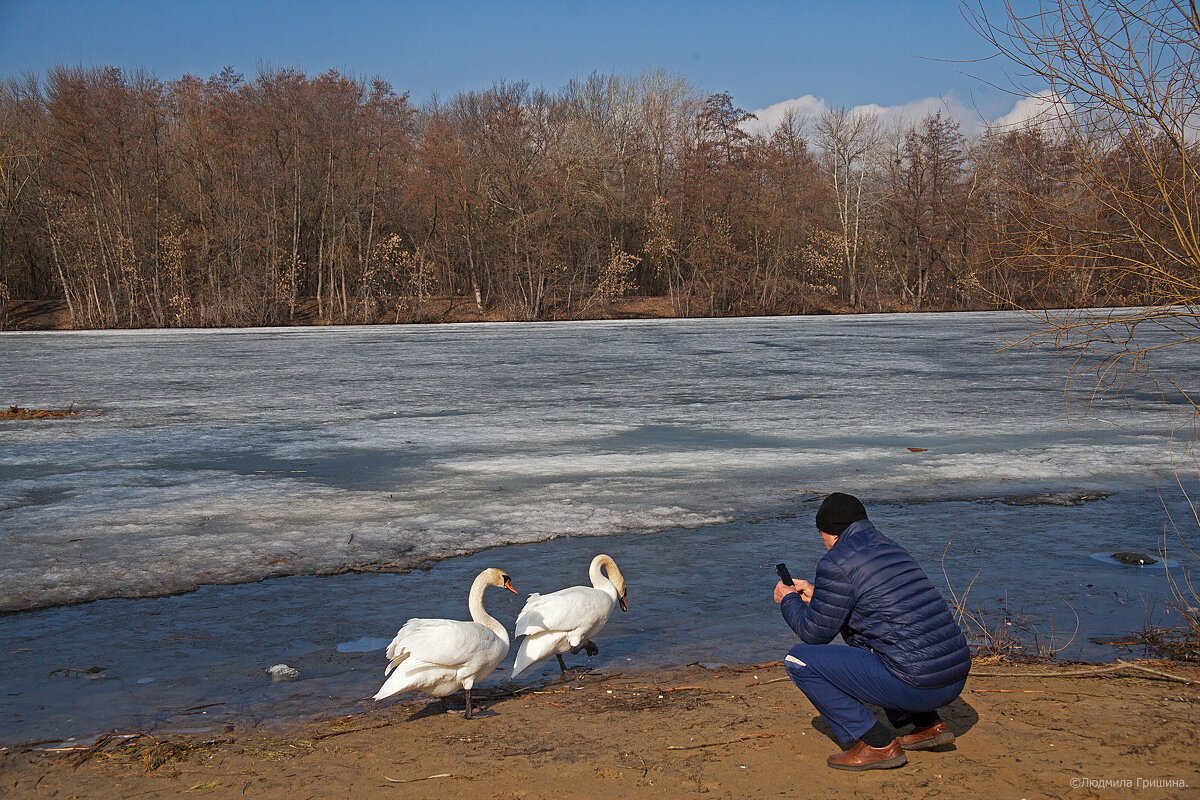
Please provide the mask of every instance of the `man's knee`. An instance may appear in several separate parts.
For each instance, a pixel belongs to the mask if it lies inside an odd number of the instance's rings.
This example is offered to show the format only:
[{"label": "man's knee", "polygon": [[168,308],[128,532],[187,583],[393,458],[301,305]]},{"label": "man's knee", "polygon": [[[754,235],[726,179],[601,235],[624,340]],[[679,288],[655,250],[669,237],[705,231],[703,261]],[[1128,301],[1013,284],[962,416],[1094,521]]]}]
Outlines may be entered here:
[{"label": "man's knee", "polygon": [[798,644],[791,648],[784,658],[784,666],[788,673],[795,679],[803,679],[816,675],[809,667],[813,659],[813,649],[819,645]]}]

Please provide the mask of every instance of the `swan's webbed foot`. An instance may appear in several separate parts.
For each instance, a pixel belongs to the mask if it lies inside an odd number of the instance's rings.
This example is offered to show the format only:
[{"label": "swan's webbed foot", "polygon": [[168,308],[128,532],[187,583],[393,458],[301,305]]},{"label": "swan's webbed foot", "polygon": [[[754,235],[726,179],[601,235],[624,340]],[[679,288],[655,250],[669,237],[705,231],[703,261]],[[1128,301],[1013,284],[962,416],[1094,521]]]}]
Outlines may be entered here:
[{"label": "swan's webbed foot", "polygon": [[587,673],[587,668],[581,665],[568,667],[565,663],[561,654],[556,654],[561,673],[560,680],[567,680],[580,672]]},{"label": "swan's webbed foot", "polygon": [[576,646],[570,648],[570,652],[573,654],[578,654],[582,651],[586,651],[588,656],[594,656],[598,654],[599,650],[598,646],[590,640],[585,640],[585,641]]}]

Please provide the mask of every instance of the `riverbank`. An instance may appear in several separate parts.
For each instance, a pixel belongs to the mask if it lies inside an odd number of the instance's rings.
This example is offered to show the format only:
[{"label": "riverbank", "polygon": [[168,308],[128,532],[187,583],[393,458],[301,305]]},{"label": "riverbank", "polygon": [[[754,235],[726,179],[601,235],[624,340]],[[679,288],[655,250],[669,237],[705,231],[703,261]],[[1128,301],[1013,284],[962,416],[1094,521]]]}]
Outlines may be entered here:
[{"label": "riverbank", "polygon": [[[509,322],[529,321],[518,312],[508,313],[497,307],[481,308],[469,299],[460,297],[431,297],[424,300],[419,308],[387,312],[381,309],[370,318],[341,319],[329,317],[315,299],[309,298],[298,303],[290,320],[280,322],[248,321],[246,325],[216,326],[211,327],[251,327],[264,324],[269,327],[300,327],[357,324],[381,325],[411,323],[429,324],[434,323]],[[9,303],[0,309],[0,330],[25,331],[45,331],[87,329],[74,324],[67,303],[57,300],[35,300]],[[547,314],[542,321],[614,319],[664,319],[689,316],[678,311],[668,297],[649,296],[621,298],[569,316]],[[849,309],[832,307],[813,308],[812,314],[849,313]]]},{"label": "riverbank", "polygon": [[[520,309],[507,310],[494,306],[481,308],[467,297],[432,297],[425,299],[420,307],[403,311],[380,311],[372,316],[347,319],[329,317],[314,298],[300,300],[291,319],[280,322],[258,320],[236,325],[208,325],[204,328],[307,327],[332,326],[504,322],[529,322]],[[629,296],[575,310],[568,314],[547,310],[537,321],[657,320],[711,318],[708,308],[697,306],[691,311],[666,296]],[[96,328],[74,324],[67,303],[59,300],[8,301],[0,310],[0,331],[49,331],[127,329],[152,329],[142,326],[119,325],[108,328]],[[725,319],[782,316],[811,316],[879,314],[995,312],[1014,309],[998,309],[990,306],[970,307],[936,307],[914,308],[896,302],[881,308],[857,309],[830,298],[816,298],[814,303],[804,309],[784,314],[752,310],[718,316]],[[1059,309],[1067,313],[1075,309]]]},{"label": "riverbank", "polygon": [[[114,738],[53,751],[17,748],[0,751],[0,794],[11,797],[78,796],[92,799],[170,797],[189,793],[212,798],[298,798],[335,796],[417,798],[472,794],[502,798],[717,797],[813,796],[830,798],[870,796],[1109,797],[1136,790],[1139,797],[1189,797],[1200,784],[1200,732],[1195,724],[1200,685],[1157,680],[1141,673],[1102,673],[1088,677],[1035,677],[1039,674],[1087,668],[1039,665],[981,669],[1029,677],[972,677],[963,694],[943,715],[959,737],[952,750],[912,753],[903,769],[861,774],[841,773],[824,767],[823,759],[837,748],[777,663],[755,667],[683,668],[636,674],[578,675],[509,693],[493,691],[484,717],[468,722],[441,703],[419,699],[384,704],[360,714],[279,726],[265,724],[166,737]],[[1170,664],[1165,670],[1200,682],[1200,665]]]}]

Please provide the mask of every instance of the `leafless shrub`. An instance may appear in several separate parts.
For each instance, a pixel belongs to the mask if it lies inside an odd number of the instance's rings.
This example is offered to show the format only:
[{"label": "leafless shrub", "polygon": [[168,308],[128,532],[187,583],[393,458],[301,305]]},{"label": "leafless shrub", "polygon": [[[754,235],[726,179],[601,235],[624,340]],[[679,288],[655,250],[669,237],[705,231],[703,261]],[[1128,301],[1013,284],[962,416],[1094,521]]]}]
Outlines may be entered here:
[{"label": "leafless shrub", "polygon": [[970,594],[980,573],[976,573],[960,592],[955,589],[947,574],[945,560],[950,547],[949,542],[942,554],[941,567],[950,597],[949,605],[956,622],[966,637],[978,664],[1005,660],[1038,661],[1051,660],[1070,647],[1079,632],[1080,620],[1074,608],[1068,604],[1075,618],[1074,630],[1065,641],[1060,640],[1053,615],[1049,615],[1043,620],[1035,620],[1025,615],[1011,612],[1007,597],[997,611],[970,605]]}]

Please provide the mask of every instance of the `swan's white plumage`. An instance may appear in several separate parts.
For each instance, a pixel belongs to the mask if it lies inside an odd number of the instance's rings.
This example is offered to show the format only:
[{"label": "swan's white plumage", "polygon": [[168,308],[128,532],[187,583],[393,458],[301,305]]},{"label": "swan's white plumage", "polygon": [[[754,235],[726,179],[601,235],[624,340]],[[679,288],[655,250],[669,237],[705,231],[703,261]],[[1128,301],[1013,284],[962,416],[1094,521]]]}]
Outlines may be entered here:
[{"label": "swan's white plumage", "polygon": [[[594,558],[590,572],[594,586],[574,586],[547,595],[531,594],[515,623],[515,635],[525,637],[518,649],[512,674],[514,678],[531,665],[552,655],[567,653],[590,639],[603,629],[624,591],[624,582],[610,557],[602,555]],[[620,589],[600,571],[600,566],[609,564],[608,569],[621,584]]]},{"label": "swan's white plumage", "polygon": [[474,621],[417,618],[408,620],[389,645],[386,652],[389,662],[384,671],[388,678],[373,698],[379,700],[407,691],[416,690],[437,697],[444,697],[460,689],[470,689],[489,675],[507,654],[509,647],[507,630],[482,610],[482,596],[489,570],[479,576],[472,587],[471,610]]},{"label": "swan's white plumage", "polygon": [[[602,627],[616,602],[616,598],[603,590],[591,587],[578,586],[567,588],[547,595],[531,594],[516,621],[515,632],[518,636],[555,631],[562,632],[591,627],[590,623],[598,621]],[[577,640],[572,646],[579,645]]]}]

